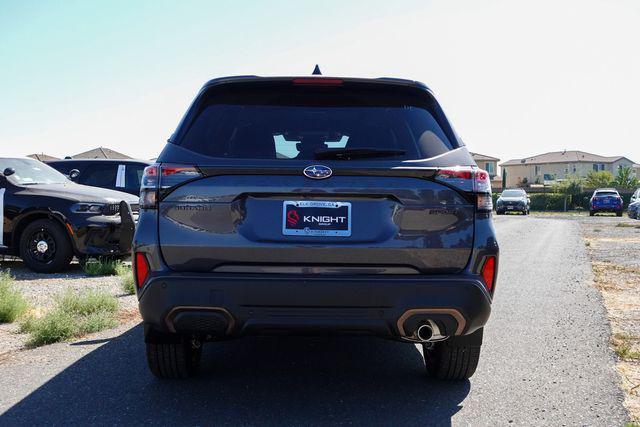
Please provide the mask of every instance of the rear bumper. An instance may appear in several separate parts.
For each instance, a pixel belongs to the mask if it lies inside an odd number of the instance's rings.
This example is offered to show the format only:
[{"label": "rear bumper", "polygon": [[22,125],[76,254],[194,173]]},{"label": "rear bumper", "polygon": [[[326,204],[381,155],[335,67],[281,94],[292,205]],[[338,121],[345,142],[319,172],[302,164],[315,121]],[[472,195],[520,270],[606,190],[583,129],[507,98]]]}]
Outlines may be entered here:
[{"label": "rear bumper", "polygon": [[412,340],[416,328],[427,320],[435,321],[445,336],[470,334],[486,324],[490,313],[491,297],[478,277],[469,275],[443,276],[324,276],[214,274],[198,275],[172,273],[168,275],[153,277],[141,292],[139,299],[140,312],[147,329],[163,333],[185,333],[198,334],[210,339],[221,339],[253,334],[303,334],[326,333],[374,335],[394,339]]},{"label": "rear bumper", "polygon": [[614,213],[620,212],[623,210],[622,206],[618,206],[613,205],[609,206],[593,206],[590,208],[590,212],[598,213],[601,212],[616,212]]},{"label": "rear bumper", "polygon": [[519,206],[507,207],[501,206],[496,208],[496,212],[502,213],[511,212],[518,212],[522,213],[527,211],[527,207],[525,206]]}]

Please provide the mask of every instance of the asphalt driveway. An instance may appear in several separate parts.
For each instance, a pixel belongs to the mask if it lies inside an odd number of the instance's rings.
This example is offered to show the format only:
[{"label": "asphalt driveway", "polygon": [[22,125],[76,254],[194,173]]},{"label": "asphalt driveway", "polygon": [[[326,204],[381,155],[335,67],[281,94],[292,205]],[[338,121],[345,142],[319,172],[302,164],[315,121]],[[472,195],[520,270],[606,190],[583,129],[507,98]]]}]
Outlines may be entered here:
[{"label": "asphalt driveway", "polygon": [[0,361],[0,425],[32,424],[257,424],[476,425],[623,425],[626,418],[612,351],[608,347],[609,329],[598,291],[592,286],[589,260],[576,222],[568,219],[521,217],[496,217],[496,226],[501,247],[500,273],[492,317],[486,331],[481,363],[473,379],[455,384],[426,379],[421,355],[414,345],[363,338],[354,339],[254,338],[206,346],[201,377],[185,381],[158,381],[147,372],[140,326],[127,327],[76,343],[63,343],[17,353]]}]

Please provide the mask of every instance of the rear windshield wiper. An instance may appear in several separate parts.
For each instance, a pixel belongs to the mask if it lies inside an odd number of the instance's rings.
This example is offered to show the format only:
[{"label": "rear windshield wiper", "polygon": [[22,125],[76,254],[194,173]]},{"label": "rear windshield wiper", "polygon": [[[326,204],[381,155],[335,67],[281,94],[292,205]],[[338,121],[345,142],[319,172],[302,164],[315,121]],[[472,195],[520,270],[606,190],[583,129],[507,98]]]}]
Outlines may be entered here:
[{"label": "rear windshield wiper", "polygon": [[316,159],[324,159],[347,160],[358,158],[392,157],[404,155],[406,152],[402,150],[376,149],[372,148],[342,148],[338,149],[324,149],[316,150],[314,154]]}]

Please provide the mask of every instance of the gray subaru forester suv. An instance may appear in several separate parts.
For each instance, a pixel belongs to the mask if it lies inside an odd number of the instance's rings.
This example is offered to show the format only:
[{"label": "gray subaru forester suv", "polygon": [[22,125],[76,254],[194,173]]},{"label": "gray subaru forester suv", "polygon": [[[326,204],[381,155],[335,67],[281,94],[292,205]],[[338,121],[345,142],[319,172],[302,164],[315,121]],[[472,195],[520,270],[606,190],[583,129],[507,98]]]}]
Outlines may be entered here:
[{"label": "gray subaru forester suv", "polygon": [[147,167],[142,180],[140,215],[133,246],[133,261],[140,310],[144,324],[147,359],[151,372],[161,378],[186,377],[196,372],[203,343],[251,335],[336,334],[370,335],[423,345],[427,373],[437,379],[465,379],[474,374],[496,284],[498,248],[491,217],[492,205],[489,175],[478,167],[452,128],[429,88],[418,82],[387,78],[376,79],[311,77],[268,78],[245,76],[214,79],[202,88],[154,165]]}]

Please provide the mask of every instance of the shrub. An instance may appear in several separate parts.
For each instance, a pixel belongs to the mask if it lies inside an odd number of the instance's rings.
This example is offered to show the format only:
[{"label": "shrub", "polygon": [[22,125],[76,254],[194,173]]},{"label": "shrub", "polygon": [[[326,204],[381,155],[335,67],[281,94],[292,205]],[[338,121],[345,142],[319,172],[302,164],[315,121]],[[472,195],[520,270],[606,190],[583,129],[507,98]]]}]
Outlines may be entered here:
[{"label": "shrub", "polygon": [[30,334],[27,344],[34,347],[66,340],[94,332],[117,326],[115,316],[118,306],[116,298],[108,293],[91,291],[81,294],[67,292],[57,298],[53,309],[40,318],[28,317],[22,321],[21,330]]},{"label": "shrub", "polygon": [[130,295],[135,293],[135,284],[133,275],[131,267],[130,267],[122,263],[118,273],[121,281],[120,285],[122,290],[125,294]]},{"label": "shrub", "polygon": [[21,330],[30,334],[27,345],[33,347],[49,344],[69,339],[75,335],[77,330],[77,326],[76,321],[72,315],[59,310],[54,310],[38,319],[32,318],[28,318],[21,324]]},{"label": "shrub", "polygon": [[599,188],[612,186],[611,185],[614,180],[614,177],[612,173],[608,171],[590,171],[587,176],[585,183],[585,186],[589,188]]},{"label": "shrub", "polygon": [[117,259],[103,258],[96,259],[92,259],[88,260],[81,265],[85,273],[92,276],[105,275],[117,275],[120,267],[123,263]]},{"label": "shrub", "polygon": [[27,310],[28,304],[22,295],[13,285],[13,279],[8,271],[2,271],[0,274],[0,323],[11,323],[21,316]]},{"label": "shrub", "polygon": [[[565,195],[557,193],[534,193],[529,195],[531,201],[530,210],[546,211],[564,211],[564,205]],[[569,208],[569,204],[568,202],[567,208]]]},{"label": "shrub", "polygon": [[112,295],[105,292],[90,291],[82,294],[80,294],[69,291],[58,297],[56,302],[58,308],[67,313],[78,316],[83,316],[102,311],[113,313],[117,311],[118,305],[117,301]]},{"label": "shrub", "polygon": [[625,166],[618,169],[618,173],[613,182],[614,186],[618,188],[629,189],[635,189],[639,183],[638,178],[634,175],[633,170],[630,166]]}]

